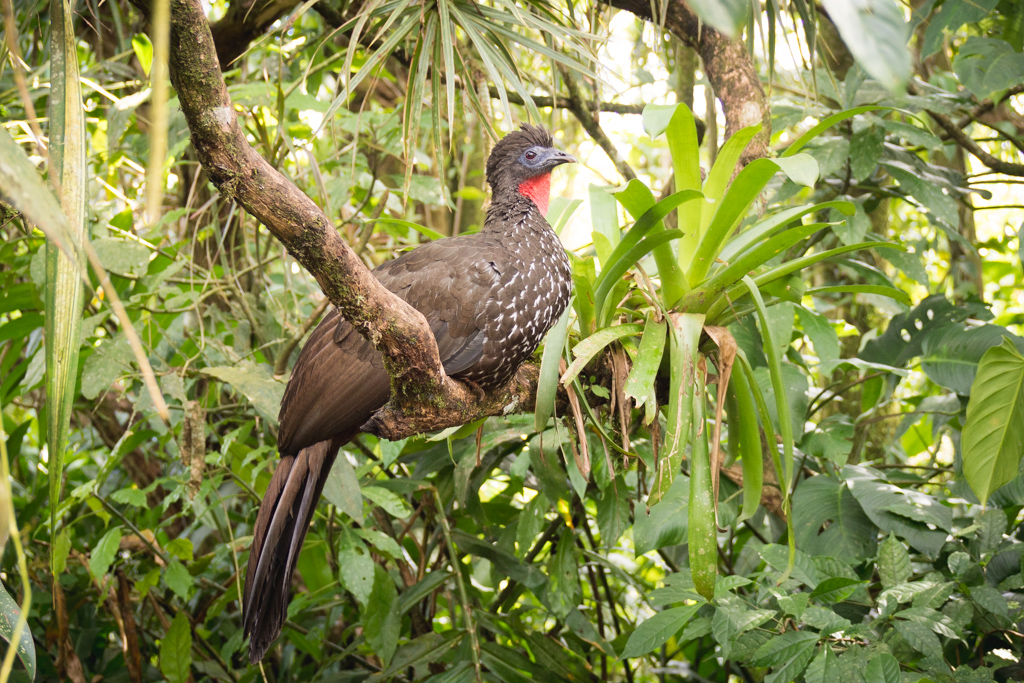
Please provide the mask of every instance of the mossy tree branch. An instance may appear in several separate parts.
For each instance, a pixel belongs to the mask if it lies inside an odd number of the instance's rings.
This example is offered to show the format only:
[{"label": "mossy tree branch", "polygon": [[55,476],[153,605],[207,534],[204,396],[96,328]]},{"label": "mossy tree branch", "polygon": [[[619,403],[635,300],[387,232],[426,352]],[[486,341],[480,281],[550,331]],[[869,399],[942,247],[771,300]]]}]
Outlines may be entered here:
[{"label": "mossy tree branch", "polygon": [[[537,368],[524,368],[509,385],[482,397],[478,390],[445,375],[433,337],[424,316],[387,289],[370,273],[321,209],[250,146],[240,126],[222,75],[210,27],[199,0],[171,0],[170,39],[170,75],[191,133],[191,142],[204,169],[222,194],[233,199],[267,227],[297,261],[315,277],[328,299],[338,308],[346,319],[381,353],[391,380],[392,400],[372,420],[374,431],[392,440],[424,431],[462,424],[480,417],[530,409],[536,384]],[[149,18],[148,0],[131,0]]]}]

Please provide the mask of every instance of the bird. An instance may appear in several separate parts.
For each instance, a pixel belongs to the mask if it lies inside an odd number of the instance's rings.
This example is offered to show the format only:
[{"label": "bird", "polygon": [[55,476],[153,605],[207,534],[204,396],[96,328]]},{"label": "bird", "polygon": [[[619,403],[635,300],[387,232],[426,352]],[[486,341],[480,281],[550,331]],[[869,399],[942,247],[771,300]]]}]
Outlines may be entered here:
[{"label": "bird", "polygon": [[[546,220],[553,168],[576,161],[570,154],[555,148],[551,132],[540,126],[525,124],[496,142],[484,169],[492,196],[482,228],[477,233],[440,239],[418,246],[372,271],[384,286],[418,310],[429,323],[445,373],[486,391],[504,386],[531,355],[569,304],[572,288],[570,264],[559,239]],[[306,534],[330,470],[341,447],[355,437],[390,397],[390,380],[380,353],[334,308],[313,331],[300,352],[284,394],[279,415],[279,462],[260,503],[248,560],[243,597],[243,634],[249,638],[249,662],[259,662],[281,632],[290,599],[291,578]]]}]

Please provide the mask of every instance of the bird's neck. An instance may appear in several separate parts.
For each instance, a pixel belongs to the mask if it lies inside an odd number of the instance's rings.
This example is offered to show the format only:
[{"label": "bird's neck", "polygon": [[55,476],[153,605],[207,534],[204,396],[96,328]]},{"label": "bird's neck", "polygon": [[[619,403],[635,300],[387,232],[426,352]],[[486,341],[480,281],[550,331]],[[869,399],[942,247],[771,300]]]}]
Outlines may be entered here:
[{"label": "bird's neck", "polygon": [[531,178],[519,184],[518,190],[521,195],[533,201],[540,211],[541,215],[547,215],[550,195],[551,173],[545,173]]}]

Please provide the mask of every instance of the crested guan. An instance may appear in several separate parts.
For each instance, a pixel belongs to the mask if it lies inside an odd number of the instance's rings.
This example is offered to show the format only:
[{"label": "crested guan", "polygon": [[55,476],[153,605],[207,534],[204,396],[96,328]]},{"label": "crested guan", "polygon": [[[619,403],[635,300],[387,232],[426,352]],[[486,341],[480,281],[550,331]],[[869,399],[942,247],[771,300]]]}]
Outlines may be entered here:
[{"label": "crested guan", "polygon": [[[576,160],[553,147],[551,133],[540,127],[525,125],[496,143],[485,170],[493,195],[482,230],[475,234],[442,239],[421,246],[375,269],[378,280],[424,315],[434,335],[444,370],[450,376],[474,382],[484,390],[497,388],[510,380],[524,360],[528,359],[568,304],[571,291],[570,266],[559,240],[545,219],[553,167]],[[259,508],[247,569],[243,601],[244,633],[250,638],[249,661],[258,662],[281,631],[287,612],[292,574],[316,505],[338,451],[390,397],[390,383],[380,354],[333,309],[315,329],[300,353],[284,395],[280,413],[279,449],[281,458]]]}]

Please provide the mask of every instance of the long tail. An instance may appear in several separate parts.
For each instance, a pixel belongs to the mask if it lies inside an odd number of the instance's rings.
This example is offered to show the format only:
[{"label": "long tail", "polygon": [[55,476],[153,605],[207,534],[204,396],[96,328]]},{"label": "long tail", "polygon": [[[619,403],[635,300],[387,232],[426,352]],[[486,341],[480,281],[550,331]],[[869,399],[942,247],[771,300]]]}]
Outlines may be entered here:
[{"label": "long tail", "polygon": [[250,638],[249,658],[251,663],[261,660],[282,629],[287,613],[292,575],[316,506],[337,453],[344,440],[334,439],[317,443],[302,450],[296,455],[283,456],[277,467],[262,501],[256,522],[246,575],[243,600],[244,634]]}]

